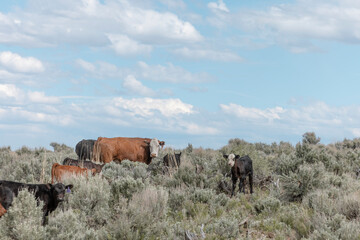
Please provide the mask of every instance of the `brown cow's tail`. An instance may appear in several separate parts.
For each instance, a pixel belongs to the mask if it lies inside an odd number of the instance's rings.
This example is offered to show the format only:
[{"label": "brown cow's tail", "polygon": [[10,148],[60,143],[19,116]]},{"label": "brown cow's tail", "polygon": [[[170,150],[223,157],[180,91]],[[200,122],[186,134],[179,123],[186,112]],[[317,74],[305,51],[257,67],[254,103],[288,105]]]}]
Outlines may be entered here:
[{"label": "brown cow's tail", "polygon": [[101,158],[100,160],[101,149],[99,145],[100,145],[100,141],[102,138],[103,137],[98,137],[97,142],[96,140],[93,148],[93,152],[92,161],[96,163],[100,163]]},{"label": "brown cow's tail", "polygon": [[54,184],[54,180],[56,167],[60,165],[61,164],[55,163],[54,163],[51,170],[51,184]]}]

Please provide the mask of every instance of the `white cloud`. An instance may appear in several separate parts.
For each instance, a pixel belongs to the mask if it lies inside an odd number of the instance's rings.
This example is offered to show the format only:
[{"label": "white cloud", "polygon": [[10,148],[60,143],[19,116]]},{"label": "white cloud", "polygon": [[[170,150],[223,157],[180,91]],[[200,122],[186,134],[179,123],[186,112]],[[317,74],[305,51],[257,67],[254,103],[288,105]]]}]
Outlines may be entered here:
[{"label": "white cloud", "polygon": [[234,115],[239,118],[250,120],[254,120],[263,119],[271,121],[275,119],[281,119],[280,114],[284,113],[286,111],[281,107],[270,108],[263,110],[255,108],[248,108],[235,104],[231,103],[228,105],[220,104],[220,107],[222,111],[228,114]]},{"label": "white cloud", "polygon": [[93,77],[99,78],[102,79],[116,78],[116,79],[125,77],[127,71],[126,69],[119,69],[116,65],[106,62],[99,61],[94,63],[89,62],[82,59],[76,59],[76,64],[86,71],[88,73]]},{"label": "white cloud", "polygon": [[109,35],[108,37],[112,44],[112,47],[118,55],[128,55],[145,54],[149,54],[152,50],[152,46],[143,44],[131,39],[128,37],[124,35]]},{"label": "white cloud", "polygon": [[354,128],[350,129],[350,130],[353,136],[359,138],[360,136],[360,128]]},{"label": "white cloud", "polygon": [[82,59],[78,59],[77,61],[76,59],[76,63],[80,66],[87,71],[91,72],[95,72],[96,71],[96,67],[94,66],[95,65]]},{"label": "white cloud", "polygon": [[155,96],[155,91],[145,86],[132,75],[128,75],[124,80],[122,84],[122,87],[134,94],[142,96]]},{"label": "white cloud", "polygon": [[223,1],[224,0],[219,0],[218,3],[214,2],[212,2],[208,3],[208,6],[211,10],[216,11],[220,11],[218,10],[225,12],[229,12],[229,10],[226,5]]},{"label": "white cloud", "polygon": [[202,40],[203,38],[197,31],[193,25],[189,22],[181,21],[175,14],[167,12],[161,13],[151,10],[146,10],[138,8],[132,8],[132,7],[125,10],[122,15],[118,17],[122,19],[119,21],[126,24],[122,26],[125,28],[125,32],[132,36],[136,36],[148,42],[158,43],[181,42],[197,42]]},{"label": "white cloud", "polygon": [[182,126],[185,130],[185,132],[191,135],[215,135],[220,133],[221,132],[217,129],[213,127],[209,127],[201,125],[191,122],[186,122],[181,124]]},{"label": "white cloud", "polygon": [[7,51],[5,52],[1,52],[0,55],[0,64],[7,68],[8,69],[16,72],[29,73],[36,73],[43,72],[45,69],[41,61],[35,58],[31,57],[23,57],[15,53],[14,53]]},{"label": "white cloud", "polygon": [[189,72],[183,68],[178,66],[174,66],[173,64],[169,63],[165,66],[161,65],[149,65],[144,62],[139,62],[138,65],[140,69],[139,72],[143,78],[148,79],[159,82],[180,83],[195,83],[208,82],[215,81],[214,77],[213,77],[206,73],[193,73]]},{"label": "white cloud", "polygon": [[11,105],[17,105],[42,103],[47,104],[56,104],[61,103],[61,102],[60,98],[56,97],[52,97],[46,96],[44,92],[33,91],[29,91],[25,92],[25,91],[12,84],[0,84],[0,100],[1,98],[3,103],[7,103]]},{"label": "white cloud", "polygon": [[[0,13],[0,43],[14,44],[28,47],[41,46],[52,46],[60,44],[80,44],[95,47],[101,47],[108,46],[109,42],[108,35],[121,35],[126,36],[132,40],[125,39],[126,44],[132,47],[137,46],[143,48],[151,44],[166,44],[201,41],[203,38],[191,23],[181,19],[173,13],[156,11],[147,9],[144,6],[136,5],[136,1],[106,1],[103,3],[93,0],[82,1],[60,0],[53,0],[39,6],[38,1],[31,1],[23,8],[19,8],[15,11],[6,14]],[[123,50],[117,42],[116,49],[122,53]]]},{"label": "white cloud", "polygon": [[265,10],[241,10],[235,15],[224,20],[228,25],[236,23],[241,29],[254,32],[261,38],[274,41],[283,45],[286,45],[295,52],[303,52],[309,49],[315,49],[309,42],[316,39],[346,42],[360,44],[360,7],[357,1],[352,0],[348,1],[338,0],[330,1],[322,0],[316,1],[298,0],[293,3],[277,5],[272,6]]},{"label": "white cloud", "polygon": [[134,116],[149,117],[157,115],[159,113],[166,117],[170,117],[177,116],[183,114],[190,114],[194,113],[193,106],[190,104],[183,103],[180,99],[164,99],[142,98],[135,98],[130,100],[119,97],[113,99],[114,106],[120,109],[129,113],[129,114]]},{"label": "white cloud", "polygon": [[4,100],[19,101],[23,99],[24,95],[23,91],[18,88],[14,85],[10,84],[0,84],[0,98]]},{"label": "white cloud", "polygon": [[315,131],[317,135],[322,136],[329,140],[340,140],[346,137],[360,137],[360,129],[358,123],[360,116],[360,106],[348,106],[338,107],[330,106],[323,102],[314,102],[308,105],[298,107],[294,106],[286,109],[281,107],[267,108],[269,109],[249,108],[234,104],[220,104],[221,111],[232,118],[227,118],[227,125],[230,125],[231,132],[236,130],[233,129],[239,128],[237,131],[252,131],[260,136],[263,131],[265,135],[270,133],[283,136],[300,135],[308,131]]},{"label": "white cloud", "polygon": [[40,92],[34,91],[36,92],[29,91],[27,95],[28,95],[28,99],[33,103],[41,103],[52,104],[56,104],[61,102],[60,98],[56,97],[53,97],[45,96],[45,94],[44,92]]},{"label": "white cloud", "polygon": [[186,8],[186,5],[183,0],[160,0],[160,2],[161,2],[165,5],[172,9],[182,9],[182,10]]},{"label": "white cloud", "polygon": [[227,51],[218,51],[206,49],[190,49],[186,47],[182,48],[176,49],[172,52],[177,55],[190,59],[202,59],[214,61],[233,62],[240,62],[244,60],[241,57],[234,53]]}]

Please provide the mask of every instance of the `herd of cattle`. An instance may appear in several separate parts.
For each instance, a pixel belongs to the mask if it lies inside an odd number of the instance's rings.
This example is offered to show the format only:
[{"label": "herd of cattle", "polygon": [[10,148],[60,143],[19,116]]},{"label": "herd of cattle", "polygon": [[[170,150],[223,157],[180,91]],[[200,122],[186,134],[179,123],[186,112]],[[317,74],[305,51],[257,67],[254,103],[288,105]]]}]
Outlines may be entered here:
[{"label": "herd of cattle", "polygon": [[[16,197],[21,189],[27,189],[33,193],[38,202],[43,201],[43,224],[45,224],[46,216],[57,208],[60,202],[64,201],[65,192],[71,192],[73,185],[65,185],[61,182],[69,175],[81,175],[88,176],[88,174],[94,175],[101,172],[104,165],[112,161],[120,162],[125,159],[136,162],[151,163],[152,159],[158,157],[160,149],[165,145],[165,141],[160,141],[155,138],[151,139],[147,138],[128,138],[122,137],[110,138],[100,137],[96,140],[82,140],[76,145],[75,149],[78,159],[64,158],[62,165],[54,163],[51,170],[51,184],[28,184],[3,180],[0,180],[0,217],[4,214],[11,205],[14,197]],[[231,167],[232,183],[233,183],[231,196],[234,195],[237,180],[240,179],[239,187],[239,191],[245,193],[245,180],[247,176],[249,177],[250,193],[253,193],[253,174],[252,161],[249,156],[240,157],[239,155],[230,154],[222,156],[228,160],[228,163]],[[181,153],[177,154],[167,154],[163,159],[164,166],[175,166],[177,169],[180,165],[180,159]],[[55,179],[57,183],[54,185]]]}]

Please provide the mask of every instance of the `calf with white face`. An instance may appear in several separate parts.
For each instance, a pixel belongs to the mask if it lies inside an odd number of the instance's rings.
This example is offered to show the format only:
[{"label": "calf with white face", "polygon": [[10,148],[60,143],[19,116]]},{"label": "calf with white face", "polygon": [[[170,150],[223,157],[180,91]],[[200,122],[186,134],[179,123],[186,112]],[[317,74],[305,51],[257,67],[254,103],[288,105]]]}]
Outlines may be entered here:
[{"label": "calf with white face", "polygon": [[233,197],[236,186],[237,179],[240,179],[239,186],[239,191],[244,193],[245,195],[245,181],[247,176],[249,177],[250,191],[250,193],[253,193],[253,172],[252,161],[248,155],[241,157],[239,155],[231,154],[229,155],[223,155],[224,158],[228,160],[228,163],[231,167],[232,180],[233,184],[232,191],[232,195]]}]

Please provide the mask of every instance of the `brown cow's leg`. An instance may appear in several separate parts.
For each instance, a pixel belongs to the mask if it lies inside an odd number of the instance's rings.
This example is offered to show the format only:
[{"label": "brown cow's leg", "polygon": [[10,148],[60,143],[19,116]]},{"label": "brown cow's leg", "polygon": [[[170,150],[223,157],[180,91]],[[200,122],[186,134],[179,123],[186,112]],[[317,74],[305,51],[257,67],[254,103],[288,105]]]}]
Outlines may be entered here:
[{"label": "brown cow's leg", "polygon": [[7,211],[1,204],[0,202],[0,217],[6,213]]}]

